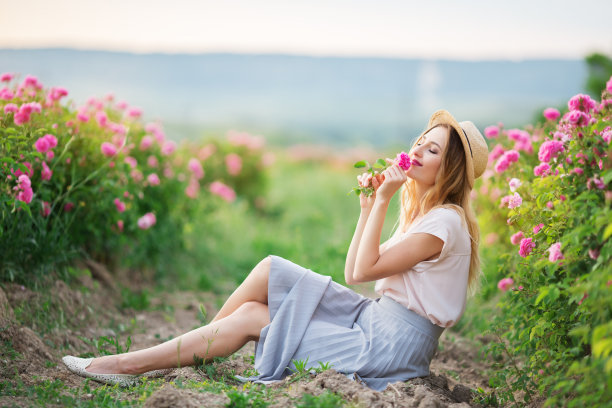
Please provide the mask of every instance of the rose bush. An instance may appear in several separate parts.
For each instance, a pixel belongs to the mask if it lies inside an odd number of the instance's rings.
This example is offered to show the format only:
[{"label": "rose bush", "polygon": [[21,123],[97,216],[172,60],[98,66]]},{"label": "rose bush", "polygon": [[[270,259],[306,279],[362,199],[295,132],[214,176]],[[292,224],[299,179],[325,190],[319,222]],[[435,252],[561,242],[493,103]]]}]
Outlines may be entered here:
[{"label": "rose bush", "polygon": [[[112,95],[90,99],[81,107],[65,102],[69,91],[57,87],[46,89],[37,78],[27,75],[21,82],[11,73],[0,75],[0,217],[2,221],[0,244],[2,251],[0,279],[27,282],[52,270],[61,271],[73,258],[91,257],[112,266],[149,267],[158,270],[171,266],[172,254],[184,249],[183,234],[186,223],[197,214],[213,215],[215,208],[242,197],[252,203],[263,185],[263,139],[246,134],[229,133],[228,140],[178,145],[167,138],[160,123],[143,123],[141,110],[116,101]],[[221,190],[208,188],[220,184],[225,187]]]},{"label": "rose bush", "polygon": [[612,197],[611,184],[612,89],[606,89],[599,103],[587,95],[577,95],[568,102],[568,110],[562,114],[552,108],[542,112],[546,120],[536,126],[528,126],[523,129],[504,129],[501,124],[489,127],[485,132],[492,142],[488,168],[473,193],[484,240],[482,247],[483,265],[491,282],[483,287],[483,298],[499,297],[498,308],[486,332],[498,340],[488,343],[486,351],[498,367],[491,380],[497,402],[504,404],[516,403],[513,393],[522,391],[526,402],[536,393],[544,394],[550,406],[599,406],[612,403],[612,243]]}]

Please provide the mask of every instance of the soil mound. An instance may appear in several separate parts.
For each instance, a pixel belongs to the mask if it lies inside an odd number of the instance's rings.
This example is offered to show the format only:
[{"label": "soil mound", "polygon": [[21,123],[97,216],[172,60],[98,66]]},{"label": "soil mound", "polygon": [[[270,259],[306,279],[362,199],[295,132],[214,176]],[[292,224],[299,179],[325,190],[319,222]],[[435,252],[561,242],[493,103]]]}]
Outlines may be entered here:
[{"label": "soil mound", "polygon": [[224,407],[230,402],[229,398],[222,394],[216,394],[208,392],[204,392],[200,393],[192,390],[184,389],[178,389],[169,384],[167,384],[152,394],[146,401],[144,405],[145,408],[172,408],[177,407],[192,408],[196,408],[204,406],[209,407]]}]

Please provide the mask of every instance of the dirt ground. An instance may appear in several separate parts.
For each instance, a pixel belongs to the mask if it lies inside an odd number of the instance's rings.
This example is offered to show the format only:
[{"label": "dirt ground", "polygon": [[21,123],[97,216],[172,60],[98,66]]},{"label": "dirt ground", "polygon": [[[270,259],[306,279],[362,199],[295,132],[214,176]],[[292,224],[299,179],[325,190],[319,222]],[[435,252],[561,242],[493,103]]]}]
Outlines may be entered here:
[{"label": "dirt ground", "polygon": [[[100,284],[96,286],[91,277],[82,277],[81,283],[86,290],[72,289],[61,281],[54,282],[52,290],[54,296],[51,304],[39,294],[19,285],[3,284],[0,292],[0,340],[11,342],[15,350],[23,354],[25,358],[12,361],[7,355],[1,355],[0,378],[11,378],[17,373],[26,386],[45,380],[60,380],[70,387],[79,387],[85,380],[68,371],[61,361],[61,357],[66,354],[79,355],[89,352],[99,355],[96,346],[89,339],[119,334],[123,345],[129,332],[131,337],[131,351],[155,345],[202,325],[200,305],[204,304],[210,320],[216,311],[219,296],[210,293],[194,292],[177,292],[151,298],[151,306],[144,311],[120,310],[117,306],[122,298],[113,283],[98,277]],[[487,364],[478,353],[479,345],[446,330],[440,339],[440,346],[432,362],[430,376],[392,384],[384,392],[376,392],[332,370],[305,376],[298,380],[292,376],[268,387],[284,391],[276,394],[271,406],[278,407],[291,406],[291,401],[305,393],[318,395],[327,390],[341,394],[346,401],[358,406],[377,407],[461,407],[478,406],[472,401],[478,386],[488,391]],[[196,406],[223,406],[230,401],[224,394],[205,393],[174,387],[170,381],[193,379],[199,381],[210,379],[207,374],[190,367],[183,367],[165,375],[166,384],[145,400],[145,407]],[[242,374],[253,367],[251,362],[255,344],[251,342],[228,359],[216,364],[216,373]],[[31,403],[26,397],[0,397],[0,406],[12,405],[25,406]],[[54,328],[47,320],[62,319],[64,324]],[[29,320],[29,326],[16,323],[17,313],[21,321]],[[47,316],[23,316],[27,313],[47,313]],[[91,382],[92,390],[102,385]]]}]

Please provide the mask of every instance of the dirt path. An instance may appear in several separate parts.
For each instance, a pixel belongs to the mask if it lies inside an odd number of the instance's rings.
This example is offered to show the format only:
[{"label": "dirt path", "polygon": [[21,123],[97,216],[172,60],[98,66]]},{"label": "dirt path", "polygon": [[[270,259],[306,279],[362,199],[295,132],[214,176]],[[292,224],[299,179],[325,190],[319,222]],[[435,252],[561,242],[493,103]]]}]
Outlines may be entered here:
[{"label": "dirt path", "polygon": [[[120,344],[125,345],[128,334],[132,340],[131,351],[155,345],[200,326],[204,320],[200,312],[200,304],[205,305],[209,320],[216,311],[217,296],[209,293],[177,292],[151,299],[151,306],[145,311],[120,310],[115,306],[121,302],[117,291],[101,286],[97,288],[91,280],[82,281],[85,291],[72,289],[60,281],[55,282],[51,291],[52,299],[17,285],[5,284],[0,294],[0,322],[4,328],[0,333],[0,338],[3,342],[0,376],[5,379],[21,380],[25,386],[33,386],[45,380],[61,380],[69,387],[79,388],[83,383],[83,379],[70,373],[61,362],[61,356],[66,354],[81,355],[88,352],[99,355],[98,347],[91,341],[103,336],[120,335]],[[477,354],[478,346],[447,330],[441,337],[439,350],[432,363],[430,376],[394,384],[381,393],[373,391],[331,370],[315,375],[307,375],[296,381],[293,376],[269,388],[277,390],[271,406],[290,406],[305,392],[317,396],[327,390],[340,394],[347,401],[366,406],[439,407],[469,407],[478,386],[488,391],[487,366]],[[225,395],[198,392],[173,386],[171,382],[193,379],[198,381],[228,378],[232,374],[241,374],[252,368],[253,342],[226,360],[215,364],[213,376],[186,366],[175,370],[164,378],[165,384],[146,399],[145,406],[155,407],[172,406],[222,406],[230,401]],[[25,406],[34,403],[30,397],[4,395],[0,399],[0,406]],[[11,360],[11,348],[23,356]],[[92,391],[102,386],[91,382]],[[125,399],[134,397],[126,390]],[[63,319],[62,325],[52,323]]]}]

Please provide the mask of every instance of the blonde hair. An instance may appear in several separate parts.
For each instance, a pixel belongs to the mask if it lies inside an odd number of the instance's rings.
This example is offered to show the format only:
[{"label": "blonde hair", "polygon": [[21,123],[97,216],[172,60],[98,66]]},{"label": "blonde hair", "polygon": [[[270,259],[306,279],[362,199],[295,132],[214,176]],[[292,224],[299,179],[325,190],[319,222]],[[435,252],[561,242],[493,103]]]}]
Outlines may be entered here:
[{"label": "blonde hair", "polygon": [[448,143],[437,174],[434,185],[427,191],[419,202],[416,197],[415,181],[409,177],[400,192],[400,209],[399,222],[397,231],[405,231],[416,218],[435,208],[446,208],[455,210],[461,216],[464,225],[467,229],[470,236],[471,246],[471,255],[468,279],[468,293],[470,297],[476,293],[480,285],[481,276],[479,251],[478,251],[480,235],[476,217],[472,209],[470,194],[471,190],[468,181],[466,170],[466,161],[462,143],[459,136],[453,127],[446,125],[437,125],[427,130],[418,137],[413,146],[426,134],[433,129],[440,126],[446,128],[448,132]]}]

